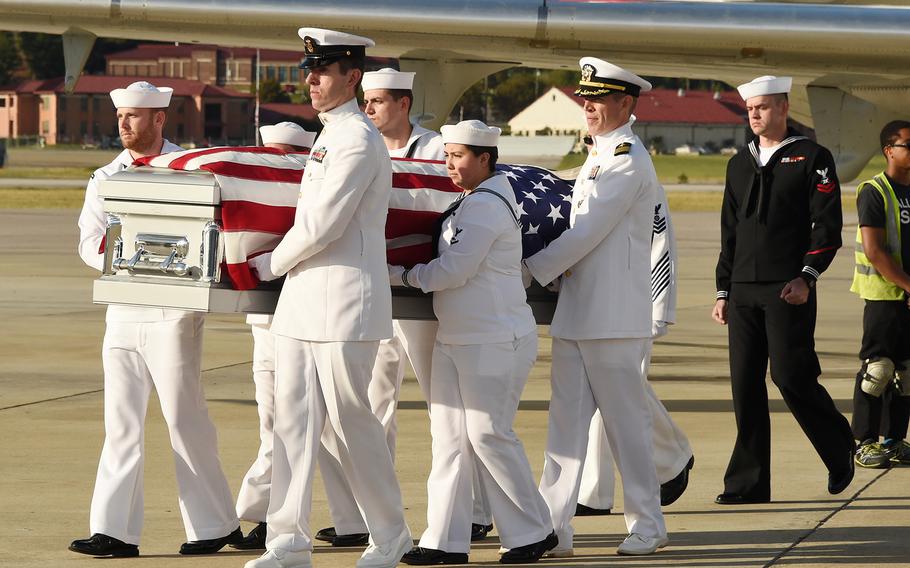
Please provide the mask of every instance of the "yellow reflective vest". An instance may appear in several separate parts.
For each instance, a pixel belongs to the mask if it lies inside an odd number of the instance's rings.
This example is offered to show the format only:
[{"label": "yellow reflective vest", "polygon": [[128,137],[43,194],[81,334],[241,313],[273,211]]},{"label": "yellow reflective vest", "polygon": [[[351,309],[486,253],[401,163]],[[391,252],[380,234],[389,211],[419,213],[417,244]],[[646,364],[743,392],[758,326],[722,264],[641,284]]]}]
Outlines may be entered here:
[{"label": "yellow reflective vest", "polygon": [[[861,228],[858,224],[856,233],[855,254],[855,267],[853,280],[850,290],[866,300],[904,300],[904,291],[900,287],[883,277],[874,267],[865,254],[863,245]],[[883,198],[886,220],[885,225],[886,249],[898,265],[902,267],[900,223],[899,217],[900,210],[897,198],[889,181],[885,175],[881,173],[859,185],[857,192],[857,199],[862,191],[876,190]]]}]

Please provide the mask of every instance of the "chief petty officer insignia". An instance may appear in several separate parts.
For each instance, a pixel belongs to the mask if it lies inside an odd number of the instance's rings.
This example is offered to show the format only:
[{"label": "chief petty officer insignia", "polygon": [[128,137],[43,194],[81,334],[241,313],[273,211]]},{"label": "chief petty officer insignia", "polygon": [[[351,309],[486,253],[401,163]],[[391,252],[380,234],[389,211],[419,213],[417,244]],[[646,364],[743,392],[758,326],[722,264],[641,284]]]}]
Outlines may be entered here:
[{"label": "chief petty officer insignia", "polygon": [[614,152],[614,156],[626,155],[630,153],[632,146],[631,142],[623,142],[616,146]]}]

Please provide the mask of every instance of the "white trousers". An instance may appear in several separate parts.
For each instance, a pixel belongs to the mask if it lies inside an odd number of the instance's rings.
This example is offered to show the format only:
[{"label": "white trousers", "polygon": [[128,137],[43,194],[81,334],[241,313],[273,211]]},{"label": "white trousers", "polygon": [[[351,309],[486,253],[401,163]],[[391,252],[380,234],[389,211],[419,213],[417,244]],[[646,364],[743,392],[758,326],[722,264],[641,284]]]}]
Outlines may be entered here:
[{"label": "white trousers", "polygon": [[[380,342],[368,392],[371,409],[383,426],[389,451],[394,462],[397,440],[396,412],[400,394],[400,388],[408,361],[412,367],[425,400],[428,400],[427,386],[429,382],[433,349],[438,325],[436,321],[410,320],[393,320],[394,336]],[[338,460],[329,448],[333,443],[329,439],[321,449],[319,455],[319,466],[323,478],[330,511],[337,534],[351,534],[368,532],[365,522]],[[474,490],[475,496],[473,522],[487,525],[492,522],[489,503],[475,474]]]},{"label": "white trousers", "polygon": [[381,425],[371,410],[367,394],[371,373],[378,347],[378,341],[325,342],[303,341],[276,335],[276,375],[272,485],[267,520],[268,527],[267,548],[295,551],[312,550],[312,534],[309,524],[312,501],[312,482],[321,438],[328,441],[362,511],[373,542],[381,544],[395,538],[405,530],[400,489]]},{"label": "white trousers", "polygon": [[272,473],[273,427],[275,388],[275,337],[269,330],[269,324],[250,324],[253,338],[253,356],[252,367],[255,395],[259,419],[260,444],[257,457],[243,478],[237,500],[237,514],[240,519],[257,523],[265,522],[269,501]]},{"label": "white trousers", "polygon": [[[642,362],[642,370],[647,404],[652,417],[654,458],[659,483],[665,483],[676,477],[686,466],[693,453],[686,435],[672,419],[669,413],[658,397],[647,379],[653,344],[652,339]],[[600,412],[598,409],[591,421],[587,450],[578,500],[578,503],[597,509],[609,509],[613,507],[615,479],[613,458]]]},{"label": "white trousers", "polygon": [[562,546],[571,546],[574,534],[570,522],[576,507],[587,445],[590,423],[596,408],[601,411],[605,429],[623,484],[625,519],[628,531],[650,537],[665,536],[666,529],[659,501],[659,485],[653,458],[651,417],[647,405],[641,365],[649,339],[610,339],[575,341],[554,338],[552,349],[552,391],[544,469],[540,484],[540,490],[550,509],[554,528]]},{"label": "white trousers", "polygon": [[488,496],[502,545],[510,549],[543,540],[552,530],[549,511],[537,490],[523,446],[512,429],[522,391],[537,355],[537,337],[535,331],[513,342],[478,345],[454,345],[437,342],[434,348],[431,379],[429,386],[432,447],[432,468],[427,483],[428,496],[427,527],[420,540],[420,546],[456,553],[466,553],[470,550],[473,463],[479,463],[480,480]]},{"label": "white trousers", "polygon": [[144,426],[150,392],[155,388],[168,429],[175,460],[180,509],[188,541],[224,537],[239,526],[230,489],[224,475],[218,455],[216,430],[209,416],[201,383],[201,358],[204,317],[198,313],[181,318],[147,322],[108,321],[103,344],[105,438],[98,469],[90,514],[90,532],[105,534],[131,544],[139,544],[143,521]]}]

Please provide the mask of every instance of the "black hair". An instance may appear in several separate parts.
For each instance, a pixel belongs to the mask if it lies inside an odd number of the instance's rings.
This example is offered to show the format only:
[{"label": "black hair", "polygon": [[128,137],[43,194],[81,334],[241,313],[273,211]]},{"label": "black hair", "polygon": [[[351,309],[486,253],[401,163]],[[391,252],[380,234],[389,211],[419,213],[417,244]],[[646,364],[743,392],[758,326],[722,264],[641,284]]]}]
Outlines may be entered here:
[{"label": "black hair", "polygon": [[882,150],[895,142],[900,136],[900,130],[905,129],[910,129],[910,121],[902,120],[894,120],[886,124],[881,131],[880,136],[880,142]]},{"label": "black hair", "polygon": [[466,145],[464,146],[475,155],[479,157],[481,154],[486,153],[490,156],[488,165],[491,173],[495,172],[495,168],[498,158],[498,148],[495,146],[484,146]]},{"label": "black hair", "polygon": [[346,74],[350,71],[356,69],[360,71],[360,79],[355,87],[355,91],[360,85],[360,81],[362,81],[363,74],[365,70],[365,57],[343,57],[338,60],[339,69],[342,74]]}]

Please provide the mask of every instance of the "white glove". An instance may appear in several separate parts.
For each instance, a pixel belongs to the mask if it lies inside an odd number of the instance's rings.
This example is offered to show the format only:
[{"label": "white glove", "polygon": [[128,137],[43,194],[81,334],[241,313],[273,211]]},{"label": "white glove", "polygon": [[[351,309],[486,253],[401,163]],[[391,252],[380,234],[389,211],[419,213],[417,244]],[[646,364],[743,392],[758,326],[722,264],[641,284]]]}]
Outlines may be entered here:
[{"label": "white glove", "polygon": [[260,255],[248,260],[248,265],[260,281],[271,281],[279,278],[271,270],[270,264],[272,253],[268,252]]},{"label": "white glove", "polygon": [[651,336],[653,340],[654,339],[660,338],[668,333],[668,323],[664,321],[653,321],[652,324]]},{"label": "white glove", "polygon": [[402,276],[405,270],[403,266],[392,265],[388,265],[389,275],[390,282],[391,286],[404,286]]},{"label": "white glove", "polygon": [[523,286],[527,289],[531,285],[533,281],[533,277],[525,262],[523,260],[521,263],[521,275]]}]

